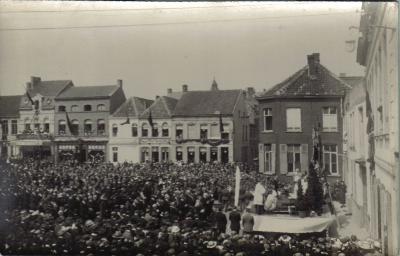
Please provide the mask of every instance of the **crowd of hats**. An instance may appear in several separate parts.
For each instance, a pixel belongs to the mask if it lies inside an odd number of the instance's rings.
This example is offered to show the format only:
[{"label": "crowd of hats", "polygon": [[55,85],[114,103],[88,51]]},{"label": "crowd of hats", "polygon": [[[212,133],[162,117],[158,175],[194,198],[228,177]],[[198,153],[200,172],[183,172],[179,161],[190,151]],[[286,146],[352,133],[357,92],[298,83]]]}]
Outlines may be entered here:
[{"label": "crowd of hats", "polygon": [[[333,239],[312,237],[304,239],[299,236],[265,237],[260,235],[238,234],[234,232],[218,234],[213,220],[214,212],[213,205],[217,200],[233,204],[234,165],[210,164],[183,165],[168,164],[150,165],[128,164],[114,166],[110,164],[91,165],[85,164],[67,163],[56,165],[43,161],[25,160],[9,164],[1,163],[0,172],[0,254],[71,255],[269,255],[361,255],[361,247],[355,236],[351,239]],[[260,177],[254,171],[243,172],[242,183],[242,192],[251,189]]]}]

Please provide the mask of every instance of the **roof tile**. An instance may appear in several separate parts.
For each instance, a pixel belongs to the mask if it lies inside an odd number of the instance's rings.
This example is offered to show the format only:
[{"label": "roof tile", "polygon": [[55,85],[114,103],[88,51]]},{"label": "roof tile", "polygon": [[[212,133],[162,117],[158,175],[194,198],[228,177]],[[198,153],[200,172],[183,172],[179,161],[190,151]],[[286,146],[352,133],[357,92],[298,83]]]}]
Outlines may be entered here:
[{"label": "roof tile", "polygon": [[176,106],[175,110],[173,115],[178,116],[202,116],[215,115],[218,111],[224,115],[230,115],[232,114],[238,97],[242,90],[215,90],[213,91],[191,91],[184,93]]}]

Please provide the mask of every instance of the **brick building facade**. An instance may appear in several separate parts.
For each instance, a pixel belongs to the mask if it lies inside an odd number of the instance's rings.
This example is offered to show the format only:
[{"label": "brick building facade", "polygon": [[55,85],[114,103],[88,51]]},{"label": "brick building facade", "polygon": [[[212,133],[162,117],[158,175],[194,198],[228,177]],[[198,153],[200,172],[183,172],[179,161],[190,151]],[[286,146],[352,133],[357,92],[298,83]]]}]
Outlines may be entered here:
[{"label": "brick building facade", "polygon": [[259,171],[271,175],[279,175],[286,180],[298,171],[304,172],[308,170],[309,163],[312,158],[313,150],[313,141],[312,134],[313,128],[320,127],[320,133],[323,146],[323,166],[328,175],[328,180],[331,182],[342,175],[342,170],[341,166],[343,150],[342,135],[342,102],[345,90],[349,88],[348,84],[337,77],[320,64],[319,54],[315,53],[308,57],[306,66],[284,81],[258,96],[260,113],[259,124]]}]

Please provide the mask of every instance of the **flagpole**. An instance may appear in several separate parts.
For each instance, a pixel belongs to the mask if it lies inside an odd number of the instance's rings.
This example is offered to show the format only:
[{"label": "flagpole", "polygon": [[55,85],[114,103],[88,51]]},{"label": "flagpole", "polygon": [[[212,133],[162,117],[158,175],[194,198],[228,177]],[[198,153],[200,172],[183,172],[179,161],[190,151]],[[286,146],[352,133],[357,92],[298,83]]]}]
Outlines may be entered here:
[{"label": "flagpole", "polygon": [[239,202],[240,188],[240,182],[241,178],[240,174],[240,170],[239,166],[236,167],[235,178],[235,197],[234,204],[237,208],[239,206]]}]

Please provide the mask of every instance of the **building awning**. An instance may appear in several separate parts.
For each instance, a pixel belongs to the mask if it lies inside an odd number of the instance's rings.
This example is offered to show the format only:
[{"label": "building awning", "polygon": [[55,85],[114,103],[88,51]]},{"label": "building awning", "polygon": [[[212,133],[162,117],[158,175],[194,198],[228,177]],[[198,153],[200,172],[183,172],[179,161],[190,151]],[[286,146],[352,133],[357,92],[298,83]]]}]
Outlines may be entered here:
[{"label": "building awning", "polygon": [[51,142],[50,141],[36,140],[17,140],[15,143],[16,146],[50,146],[51,144]]}]

